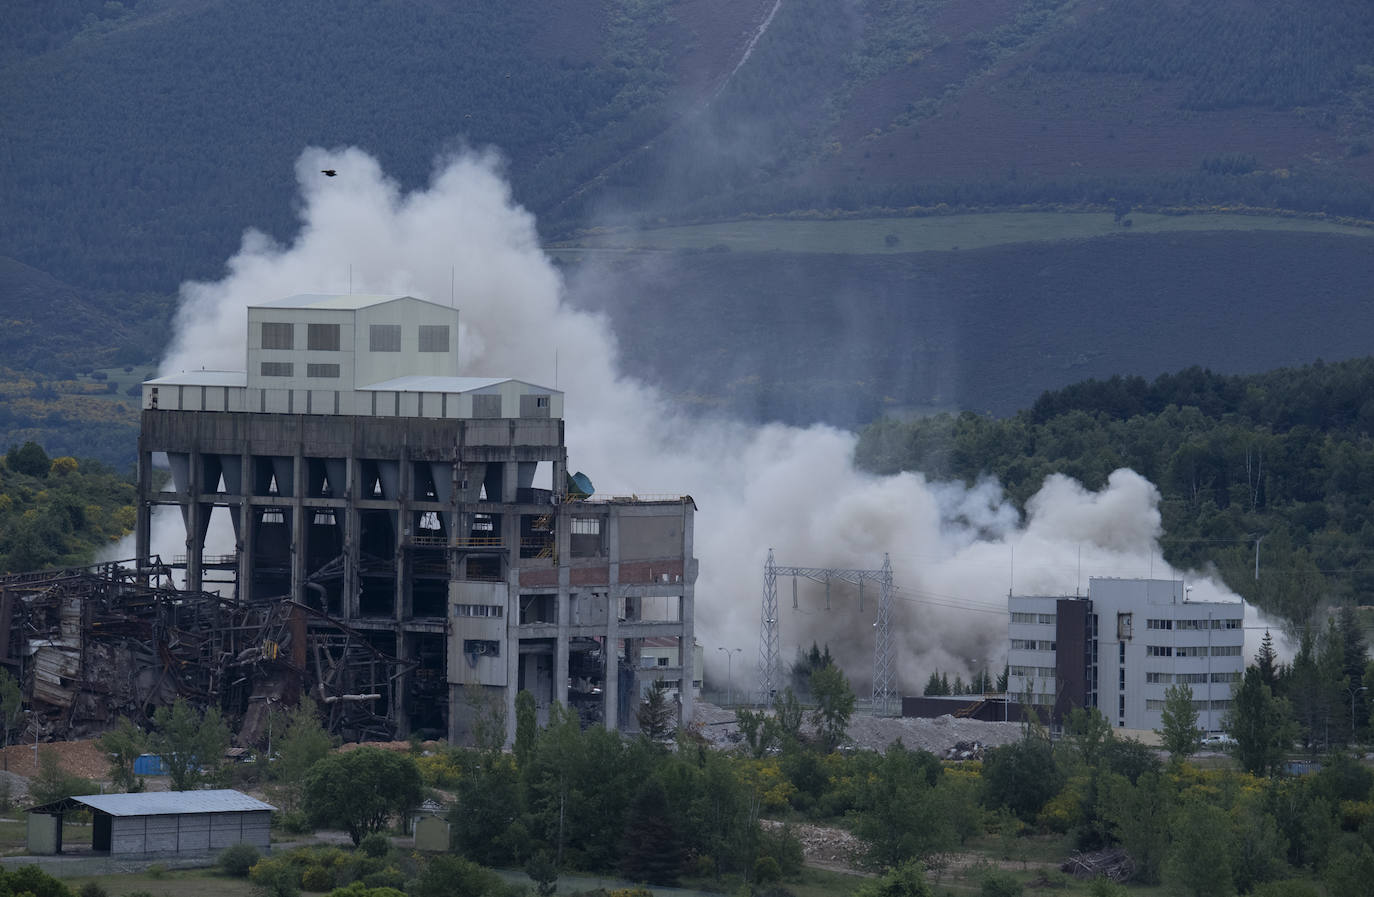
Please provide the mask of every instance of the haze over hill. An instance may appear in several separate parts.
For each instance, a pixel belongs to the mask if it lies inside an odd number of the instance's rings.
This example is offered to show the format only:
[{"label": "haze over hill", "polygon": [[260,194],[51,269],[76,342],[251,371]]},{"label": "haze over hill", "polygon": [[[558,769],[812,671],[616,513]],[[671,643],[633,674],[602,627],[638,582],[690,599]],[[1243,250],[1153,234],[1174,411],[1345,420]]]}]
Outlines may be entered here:
[{"label": "haze over hill", "polygon": [[[179,283],[218,277],[250,226],[283,241],[296,230],[293,163],[305,145],[365,147],[404,189],[425,184],[437,157],[458,145],[494,146],[518,201],[536,214],[543,239],[575,245],[613,224],[656,227],[750,216],[761,223],[883,215],[895,223],[870,236],[875,251],[810,244],[751,253],[723,238],[713,254],[633,254],[565,264],[574,303],[612,316],[632,371],[697,404],[754,419],[862,425],[882,411],[957,407],[1008,414],[1046,389],[1109,373],[1151,374],[1200,362],[1234,373],[1361,354],[1370,303],[1369,253],[1362,240],[1333,234],[1280,234],[1136,235],[1148,211],[1278,208],[1270,222],[1374,219],[1373,6],[1360,0],[1136,4],[1035,0],[580,0],[551,4],[224,0],[17,0],[0,44],[0,253],[27,267],[0,273],[0,309],[22,323],[68,308],[78,327],[28,326],[3,352],[9,385],[9,431],[59,441],[88,412],[54,404],[74,371],[156,359]],[[1041,242],[945,240],[940,252],[897,238],[903,220],[954,222],[949,212],[1024,211],[1110,214],[1112,237],[1090,240],[1048,226]],[[128,456],[88,431],[61,449]],[[350,261],[341,259],[313,289],[346,289]],[[656,351],[666,337],[686,351]]]}]

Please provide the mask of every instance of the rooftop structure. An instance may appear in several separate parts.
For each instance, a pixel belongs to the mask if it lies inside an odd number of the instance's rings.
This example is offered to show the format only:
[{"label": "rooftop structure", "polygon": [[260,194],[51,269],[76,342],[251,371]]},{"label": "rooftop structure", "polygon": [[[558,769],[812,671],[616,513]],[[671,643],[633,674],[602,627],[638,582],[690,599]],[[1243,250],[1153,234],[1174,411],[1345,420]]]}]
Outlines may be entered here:
[{"label": "rooftop structure", "polygon": [[[322,679],[252,684],[252,694],[227,698],[251,717],[305,685],[319,700],[364,702],[403,735],[416,729],[461,740],[494,703],[503,706],[513,738],[515,693],[530,690],[542,715],[557,700],[610,727],[632,724],[636,697],[644,679],[695,680],[695,653],[687,649],[672,665],[646,668],[639,657],[643,640],[665,638],[693,645],[693,504],[689,496],[609,498],[594,495],[568,470],[560,392],[517,379],[459,377],[458,310],[411,297],[306,295],[249,307],[245,372],[187,371],[144,384],[140,444],[139,557],[150,551],[152,508],[178,506],[186,528],[186,554],[176,559],[191,590],[222,582],[240,603],[292,601],[344,626],[401,663],[387,688],[332,692]],[[206,555],[205,538],[215,514],[228,517],[236,539],[233,554]],[[172,492],[154,489],[152,459],[165,452],[172,474]],[[299,666],[315,664],[299,640]],[[692,717],[690,697],[681,705],[684,722]]]},{"label": "rooftop structure", "polygon": [[1185,684],[1191,688],[1200,726],[1210,732],[1219,731],[1230,704],[1232,685],[1240,680],[1244,667],[1244,603],[1191,601],[1183,581],[1091,578],[1088,597],[1012,596],[1009,600],[1009,690],[1014,694],[1031,694],[1033,704],[1050,709],[1058,722],[1074,707],[1096,707],[1118,728],[1149,730],[1161,728],[1165,694],[1170,685]]},{"label": "rooftop structure", "polygon": [[128,855],[204,853],[244,842],[265,849],[270,847],[270,814],[277,808],[235,790],[222,790],[79,795],[29,809],[28,846],[31,853],[46,854],[63,853],[61,817],[69,812],[86,808],[92,812],[92,852],[114,855]]}]

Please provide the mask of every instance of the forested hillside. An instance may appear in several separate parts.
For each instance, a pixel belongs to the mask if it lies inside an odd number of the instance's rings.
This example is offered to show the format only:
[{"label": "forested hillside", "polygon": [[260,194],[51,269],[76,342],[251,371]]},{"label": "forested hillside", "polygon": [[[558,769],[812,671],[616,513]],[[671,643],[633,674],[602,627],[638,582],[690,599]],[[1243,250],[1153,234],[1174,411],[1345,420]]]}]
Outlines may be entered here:
[{"label": "forested hillside", "polygon": [[[1165,560],[1195,570],[1214,563],[1229,586],[1262,608],[1300,624],[1310,623],[1318,606],[1331,602],[1365,604],[1374,584],[1374,357],[1336,364],[1320,364],[1250,376],[1221,376],[1196,367],[1148,381],[1136,376],[1094,380],[1043,395],[1030,409],[1002,421],[967,413],[909,421],[883,420],[863,430],[856,461],[872,471],[920,470],[933,478],[958,478],[970,483],[984,475],[996,476],[1016,503],[1023,504],[1051,472],[1064,472],[1096,490],[1113,469],[1130,466],[1161,489]],[[1253,575],[1258,549],[1260,576]]]},{"label": "forested hillside", "polygon": [[1121,202],[1142,206],[1239,203],[1374,218],[1374,70],[1362,53],[1374,33],[1374,8],[1361,0],[1324,0],[1318,3],[1086,4],[1065,0],[868,0],[839,6],[819,0],[578,0],[568,3],[297,2],[18,0],[0,44],[0,252],[80,287],[168,293],[185,277],[212,277],[249,225],[283,237],[292,229],[293,161],[305,145],[358,145],[374,153],[403,185],[423,183],[437,155],[461,145],[495,145],[507,158],[516,195],[539,214],[546,233],[564,233],[611,220],[646,222],[776,211]]},{"label": "forested hillside", "polygon": [[10,447],[0,466],[0,575],[93,562],[96,554],[133,529],[135,520],[134,485],[97,462],[81,461],[67,456],[50,459],[41,446],[30,442]]}]

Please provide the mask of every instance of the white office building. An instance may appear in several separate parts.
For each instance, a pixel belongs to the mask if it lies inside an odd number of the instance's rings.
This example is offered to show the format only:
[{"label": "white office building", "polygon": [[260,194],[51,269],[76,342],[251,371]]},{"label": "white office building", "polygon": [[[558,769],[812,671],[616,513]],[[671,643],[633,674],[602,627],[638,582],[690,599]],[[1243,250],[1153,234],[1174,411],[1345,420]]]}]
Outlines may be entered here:
[{"label": "white office building", "polygon": [[1244,672],[1244,606],[1242,602],[1191,601],[1183,581],[1099,578],[1090,580],[1088,597],[1012,596],[1009,600],[1009,688],[1015,694],[1031,693],[1033,704],[1052,709],[1053,720],[1061,721],[1074,706],[1096,706],[1116,727],[1147,730],[1160,729],[1167,688],[1178,683],[1191,687],[1200,727],[1210,732],[1219,731],[1230,705],[1232,688]]}]

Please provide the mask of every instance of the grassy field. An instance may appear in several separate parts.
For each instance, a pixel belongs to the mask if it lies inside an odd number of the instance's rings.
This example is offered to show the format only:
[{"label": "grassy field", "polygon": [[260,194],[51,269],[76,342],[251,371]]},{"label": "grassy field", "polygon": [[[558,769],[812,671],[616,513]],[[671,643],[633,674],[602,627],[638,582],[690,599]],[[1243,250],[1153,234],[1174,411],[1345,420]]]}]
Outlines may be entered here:
[{"label": "grassy field", "polygon": [[1374,228],[1357,227],[1318,219],[1217,213],[1174,215],[1131,213],[1129,228],[1115,222],[1112,213],[995,212],[924,217],[841,220],[750,220],[593,235],[549,247],[547,251],[556,258],[573,260],[590,250],[722,250],[758,252],[777,251],[809,253],[884,254],[976,249],[1008,244],[1094,238],[1114,235],[1217,231],[1268,231],[1334,234],[1374,238]]}]

